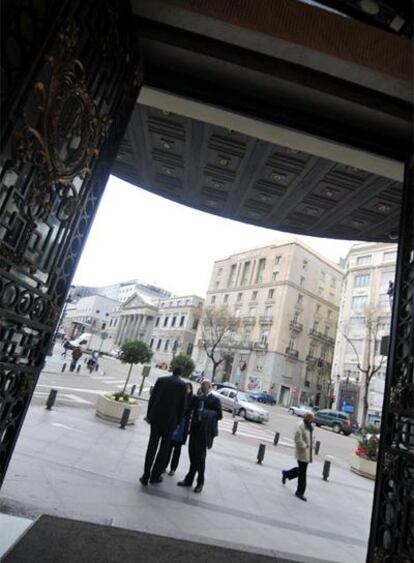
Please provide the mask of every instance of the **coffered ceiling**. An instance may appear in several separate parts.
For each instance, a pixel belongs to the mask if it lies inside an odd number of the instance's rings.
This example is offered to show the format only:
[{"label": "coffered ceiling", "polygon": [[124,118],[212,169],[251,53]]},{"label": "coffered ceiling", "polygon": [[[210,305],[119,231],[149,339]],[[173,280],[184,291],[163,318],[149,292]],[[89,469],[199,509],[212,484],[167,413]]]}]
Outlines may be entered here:
[{"label": "coffered ceiling", "polygon": [[325,237],[373,241],[393,241],[398,231],[401,191],[401,183],[369,172],[295,149],[272,143],[232,130],[138,103],[121,148],[114,171],[116,175],[154,193],[191,207],[232,219],[283,231]]}]

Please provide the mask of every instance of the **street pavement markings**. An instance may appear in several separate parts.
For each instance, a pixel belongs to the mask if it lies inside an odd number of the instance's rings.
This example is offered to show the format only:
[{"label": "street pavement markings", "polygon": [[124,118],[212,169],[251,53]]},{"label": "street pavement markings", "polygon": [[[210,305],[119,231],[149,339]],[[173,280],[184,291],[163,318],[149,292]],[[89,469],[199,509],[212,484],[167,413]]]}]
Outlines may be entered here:
[{"label": "street pavement markings", "polygon": [[[242,423],[238,425],[236,436],[241,436],[258,439],[264,441],[268,442],[273,444],[274,437],[274,433],[265,429],[256,428],[248,423],[238,421]],[[232,433],[233,425],[234,420],[223,418],[219,423],[219,429],[227,432]],[[279,440],[279,444],[285,446],[292,447],[294,443],[293,440],[286,438]]]},{"label": "street pavement markings", "polygon": [[[81,398],[76,395],[63,393],[59,393],[56,400],[59,402],[60,401],[68,401],[73,403],[82,404],[93,405],[94,403],[85,399]],[[34,394],[35,397],[45,397],[49,395],[49,392],[35,391]]]}]

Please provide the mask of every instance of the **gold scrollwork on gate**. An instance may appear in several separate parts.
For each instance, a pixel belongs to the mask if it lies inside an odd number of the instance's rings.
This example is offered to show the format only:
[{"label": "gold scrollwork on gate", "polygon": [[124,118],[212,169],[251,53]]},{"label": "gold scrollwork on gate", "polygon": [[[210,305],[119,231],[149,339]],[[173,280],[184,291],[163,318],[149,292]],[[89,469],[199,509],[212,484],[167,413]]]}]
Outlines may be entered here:
[{"label": "gold scrollwork on gate", "polygon": [[[47,83],[39,81],[34,84],[34,89],[39,98],[37,109],[39,113],[36,124],[30,122],[24,117],[22,126],[15,136],[15,155],[20,161],[34,165],[34,174],[28,199],[25,203],[26,209],[27,225],[13,254],[14,261],[22,263],[26,246],[36,226],[36,221],[46,221],[58,197],[61,201],[61,208],[64,212],[64,220],[69,218],[79,206],[78,195],[83,181],[90,175],[93,159],[98,156],[101,143],[108,134],[111,123],[109,116],[99,116],[97,103],[89,93],[84,66],[76,56],[79,36],[79,27],[72,22],[59,36],[56,53],[47,57],[47,64],[50,68],[50,77]],[[6,249],[1,248],[0,253],[5,256]]]}]

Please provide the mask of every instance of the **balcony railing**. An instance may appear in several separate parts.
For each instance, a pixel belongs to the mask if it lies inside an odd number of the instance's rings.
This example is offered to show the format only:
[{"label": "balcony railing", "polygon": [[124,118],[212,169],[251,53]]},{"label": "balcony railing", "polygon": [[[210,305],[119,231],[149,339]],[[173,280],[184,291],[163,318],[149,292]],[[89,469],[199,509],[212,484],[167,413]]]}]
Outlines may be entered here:
[{"label": "balcony railing", "polygon": [[320,332],[313,328],[309,330],[309,335],[320,340],[333,346],[334,346],[335,342],[335,339],[331,337],[330,336]]},{"label": "balcony railing", "polygon": [[243,319],[243,323],[246,324],[255,324],[256,320],[256,317],[254,316],[244,316]]},{"label": "balcony railing", "polygon": [[258,342],[254,342],[253,345],[253,349],[256,350],[266,350],[268,345],[267,343]]},{"label": "balcony railing", "polygon": [[299,355],[299,351],[294,349],[290,347],[287,347],[285,351],[286,354],[296,359],[298,359]]},{"label": "balcony railing", "polygon": [[261,316],[260,319],[260,324],[273,324],[273,316]]},{"label": "balcony railing", "polygon": [[303,324],[299,323],[296,321],[292,320],[289,325],[291,330],[297,332],[301,332],[303,329]]},{"label": "balcony railing", "polygon": [[306,357],[306,361],[309,363],[315,363],[317,362],[317,358],[314,356],[310,354],[309,353]]}]

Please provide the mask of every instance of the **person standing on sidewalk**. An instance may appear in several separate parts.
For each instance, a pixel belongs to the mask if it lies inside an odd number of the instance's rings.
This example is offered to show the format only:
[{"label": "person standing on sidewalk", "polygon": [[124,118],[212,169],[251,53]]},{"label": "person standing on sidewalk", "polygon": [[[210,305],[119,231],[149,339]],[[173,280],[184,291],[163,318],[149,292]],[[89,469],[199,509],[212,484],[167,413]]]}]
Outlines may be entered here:
[{"label": "person standing on sidewalk", "polygon": [[142,476],[139,480],[143,486],[147,486],[148,482],[153,483],[159,483],[163,480],[161,475],[165,468],[170,447],[172,434],[184,415],[186,403],[186,384],[179,377],[182,373],[181,368],[177,367],[173,371],[172,375],[161,377],[157,379],[149,399],[146,419],[149,423],[151,427],[150,435],[145,458],[144,471]]},{"label": "person standing on sidewalk", "polygon": [[194,397],[193,404],[189,446],[190,468],[184,480],[176,484],[181,487],[191,487],[197,473],[197,483],[194,489],[194,493],[201,493],[204,485],[205,464],[206,460],[207,450],[211,448],[213,443],[214,437],[218,435],[218,421],[222,419],[222,410],[220,400],[212,394],[212,385],[210,380],[204,379],[201,384],[198,395]]},{"label": "person standing on sidewalk", "polygon": [[297,478],[298,480],[295,496],[305,502],[307,499],[304,495],[306,488],[306,476],[308,464],[312,462],[313,444],[312,437],[314,417],[313,413],[309,412],[305,414],[303,421],[301,421],[297,427],[294,438],[295,446],[295,455],[298,465],[290,470],[282,470],[282,483],[285,484],[287,479],[290,480]]},{"label": "person standing on sidewalk", "polygon": [[191,383],[187,381],[186,386],[187,391],[186,400],[186,407],[184,416],[172,435],[171,443],[169,453],[166,464],[165,472],[171,461],[170,470],[168,475],[173,476],[177,469],[179,462],[182,447],[186,442],[189,430],[190,421],[192,412],[193,397],[193,387]]},{"label": "person standing on sidewalk", "polygon": [[72,351],[72,359],[70,365],[70,370],[71,372],[75,371],[75,370],[77,363],[81,357],[82,355],[82,349],[78,346],[76,346]]}]

